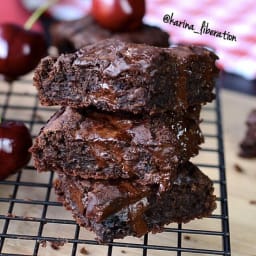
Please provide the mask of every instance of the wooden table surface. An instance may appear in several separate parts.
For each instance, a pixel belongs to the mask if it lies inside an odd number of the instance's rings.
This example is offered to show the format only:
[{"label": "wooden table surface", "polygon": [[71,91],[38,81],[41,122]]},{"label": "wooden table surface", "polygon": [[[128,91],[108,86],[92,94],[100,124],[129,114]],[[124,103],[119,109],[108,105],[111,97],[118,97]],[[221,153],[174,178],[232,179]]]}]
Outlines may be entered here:
[{"label": "wooden table surface", "polygon": [[[256,97],[249,96],[231,91],[222,90],[221,94],[222,104],[225,152],[228,193],[229,209],[230,223],[231,237],[232,255],[237,256],[256,256],[256,204],[252,204],[252,201],[256,201],[256,159],[252,160],[241,158],[237,156],[238,150],[239,152],[238,144],[242,139],[245,132],[245,119],[252,108],[256,108]],[[236,171],[234,166],[238,164],[244,171],[241,173]]]},{"label": "wooden table surface", "polygon": [[[226,169],[228,189],[228,200],[230,221],[231,239],[232,255],[237,256],[256,256],[256,204],[251,203],[256,201],[256,159],[252,160],[238,158],[237,153],[239,149],[238,145],[244,135],[245,129],[245,119],[251,109],[256,107],[256,97],[249,96],[222,89],[221,94],[223,121],[224,141],[225,151]],[[14,253],[22,251],[29,254],[25,247],[19,248],[18,244],[7,243],[9,247],[6,251]],[[207,239],[203,237],[200,241],[198,239],[187,241],[189,246],[193,247],[193,243],[201,243],[202,245],[207,247]],[[69,255],[64,248],[53,253],[56,255]],[[134,250],[126,250],[126,255],[142,255],[136,253]],[[243,170],[243,172],[236,171],[234,165],[239,165]],[[19,226],[11,227],[18,232],[24,233],[24,230],[19,230]],[[49,252],[42,251],[40,255],[53,255]],[[161,240],[160,243],[164,243],[164,237],[158,236]],[[98,255],[107,255],[99,250]],[[0,214],[4,214],[4,208],[0,209]],[[27,210],[30,214],[34,210],[30,208]],[[0,89],[3,85],[3,82],[0,82]],[[21,214],[26,214],[25,208]],[[28,197],[28,195],[24,193],[23,197]],[[56,217],[56,212],[51,213]],[[40,193],[34,195],[40,197]],[[64,213],[69,217],[70,213]],[[33,230],[33,226],[27,228]],[[40,179],[44,179],[43,175]],[[61,232],[65,232],[64,228]],[[134,241],[132,237],[130,241]],[[78,253],[77,255],[83,255]],[[187,255],[191,254],[183,254]]]}]

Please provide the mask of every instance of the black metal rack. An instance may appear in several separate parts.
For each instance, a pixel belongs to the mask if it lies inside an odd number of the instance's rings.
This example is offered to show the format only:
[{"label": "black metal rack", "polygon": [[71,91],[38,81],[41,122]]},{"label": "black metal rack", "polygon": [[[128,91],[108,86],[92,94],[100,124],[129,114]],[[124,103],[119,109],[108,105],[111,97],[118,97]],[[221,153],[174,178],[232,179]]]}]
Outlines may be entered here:
[{"label": "black metal rack", "polygon": [[[56,201],[52,186],[54,178],[54,173],[37,174],[32,162],[20,172],[11,176],[6,180],[0,182],[0,255],[90,255],[139,255],[143,256],[164,255],[231,255],[230,246],[228,213],[225,168],[219,95],[218,88],[216,101],[203,108],[202,115],[204,119],[202,126],[206,141],[202,148],[200,156],[191,161],[198,165],[200,169],[213,179],[217,198],[217,208],[211,217],[200,220],[196,220],[186,224],[172,224],[166,227],[163,233],[154,235],[150,234],[146,235],[142,238],[126,238],[122,240],[117,240],[107,245],[98,245],[94,238],[93,234],[78,226],[69,212],[63,209],[60,203]],[[27,76],[23,79],[12,84],[0,82],[0,114],[3,120],[15,119],[24,121],[30,129],[33,136],[37,134],[40,128],[57,108],[42,107],[38,102],[36,92],[32,85],[31,77]],[[207,163],[204,159],[207,154]]]}]

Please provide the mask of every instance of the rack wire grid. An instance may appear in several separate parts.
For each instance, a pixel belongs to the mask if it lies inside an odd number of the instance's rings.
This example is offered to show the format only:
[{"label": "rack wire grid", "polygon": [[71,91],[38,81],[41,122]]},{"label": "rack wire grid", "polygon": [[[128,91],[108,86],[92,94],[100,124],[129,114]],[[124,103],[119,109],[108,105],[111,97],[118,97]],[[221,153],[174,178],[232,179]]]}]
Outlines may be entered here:
[{"label": "rack wire grid", "polygon": [[[216,89],[217,98],[214,102],[203,107],[202,114],[203,121],[201,127],[205,137],[205,141],[198,157],[191,160],[206,174],[213,180],[217,199],[217,208],[210,217],[192,221],[186,224],[171,224],[165,227],[163,232],[158,234],[148,234],[141,238],[128,237],[121,240],[117,240],[107,245],[99,245],[94,238],[94,234],[78,226],[72,217],[71,213],[63,208],[61,203],[57,202],[52,185],[55,176],[54,172],[39,173],[34,169],[32,161],[21,171],[0,182],[0,255],[56,255],[98,255],[116,256],[125,255],[139,255],[144,256],[163,255],[231,255],[229,229],[226,182],[220,104],[218,89]],[[22,120],[30,129],[33,137],[37,135],[40,129],[57,109],[56,107],[42,107],[38,101],[36,90],[32,85],[31,74],[20,80],[11,84],[0,82],[0,114],[3,120]]]}]

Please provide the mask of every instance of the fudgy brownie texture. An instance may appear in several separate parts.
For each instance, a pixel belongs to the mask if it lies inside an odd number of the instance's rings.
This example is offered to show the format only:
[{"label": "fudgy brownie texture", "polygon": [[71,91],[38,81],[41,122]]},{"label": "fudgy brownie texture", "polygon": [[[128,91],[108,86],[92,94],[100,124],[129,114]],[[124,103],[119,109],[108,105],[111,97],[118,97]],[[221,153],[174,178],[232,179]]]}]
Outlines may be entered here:
[{"label": "fudgy brownie texture", "polygon": [[79,20],[61,22],[51,25],[50,32],[51,36],[53,45],[57,46],[60,52],[72,52],[81,48],[87,45],[99,42],[101,40],[112,38],[118,39],[123,41],[135,43],[146,44],[161,47],[169,47],[169,34],[161,30],[160,28],[148,25],[143,24],[141,27],[134,31],[125,32],[112,32],[102,27],[89,15]]},{"label": "fudgy brownie texture", "polygon": [[170,48],[162,48],[138,44],[127,43],[116,40],[109,39],[83,48],[72,54],[61,55],[57,59],[52,57],[47,57],[43,59],[37,68],[34,75],[34,84],[37,88],[39,93],[39,99],[43,105],[58,105],[71,106],[76,108],[83,107],[94,106],[99,109],[113,112],[118,111],[123,111],[135,113],[147,113],[151,114],[169,111],[184,111],[190,106],[209,102],[215,97],[212,92],[214,85],[214,79],[218,73],[215,63],[217,56],[212,52],[200,47],[181,46],[177,46]]},{"label": "fudgy brownie texture", "polygon": [[256,157],[256,109],[255,109],[253,110],[252,110],[248,117],[246,122],[247,126],[247,130],[244,138],[240,145],[240,155],[241,157],[250,158]]},{"label": "fudgy brownie texture", "polygon": [[195,166],[192,163],[188,162],[179,166],[178,175],[172,184],[170,189],[161,194],[156,193],[158,190],[157,185],[143,186],[135,182],[122,180],[84,180],[77,177],[70,177],[63,174],[59,178],[55,183],[55,188],[60,200],[67,209],[71,209],[74,217],[79,224],[96,233],[98,241],[102,243],[110,242],[116,238],[121,238],[130,235],[139,237],[149,232],[157,233],[163,231],[163,226],[172,222],[187,222],[195,218],[200,218],[209,216],[216,206],[212,183],[210,179],[206,176]]},{"label": "fudgy brownie texture", "polygon": [[190,109],[188,113],[178,116],[172,113],[165,113],[154,116],[147,116],[119,113],[98,112],[93,109],[73,109],[69,107],[63,108],[55,114],[41,131],[39,135],[35,140],[31,151],[34,159],[35,167],[40,171],[47,171],[51,170],[65,173],[69,175],[78,176],[85,178],[103,179],[134,178],[139,182],[143,184],[150,183],[155,183],[162,184],[162,189],[167,188],[172,181],[176,174],[178,164],[182,162],[186,162],[189,158],[198,154],[199,144],[204,140],[200,130],[198,117],[200,110],[200,105]]}]

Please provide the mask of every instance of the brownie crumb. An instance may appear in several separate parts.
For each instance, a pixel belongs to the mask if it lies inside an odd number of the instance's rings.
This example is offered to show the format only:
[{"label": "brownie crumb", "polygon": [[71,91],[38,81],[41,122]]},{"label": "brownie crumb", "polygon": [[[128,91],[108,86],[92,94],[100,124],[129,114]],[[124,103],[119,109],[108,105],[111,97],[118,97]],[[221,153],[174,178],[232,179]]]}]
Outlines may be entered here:
[{"label": "brownie crumb", "polygon": [[253,205],[256,205],[256,200],[250,200],[249,203]]},{"label": "brownie crumb", "polygon": [[126,254],[126,251],[125,250],[121,250],[121,253]]},{"label": "brownie crumb", "polygon": [[55,250],[59,250],[62,245],[63,247],[66,242],[63,240],[59,240],[61,241],[52,241],[51,243],[51,247]]},{"label": "brownie crumb", "polygon": [[80,250],[80,253],[84,255],[88,255],[89,254],[88,250],[84,247],[83,246]]},{"label": "brownie crumb", "polygon": [[12,213],[8,213],[7,216],[7,217],[14,218],[16,217],[16,215]]},{"label": "brownie crumb", "polygon": [[236,172],[241,173],[245,173],[244,169],[239,165],[238,164],[234,164],[234,168]]},{"label": "brownie crumb", "polygon": [[33,217],[27,216],[22,217],[25,219],[23,220],[35,220],[35,218]]},{"label": "brownie crumb", "polygon": [[46,248],[47,246],[47,241],[46,240],[42,240],[38,243],[42,246],[40,247]]},{"label": "brownie crumb", "polygon": [[188,235],[184,235],[184,239],[187,240],[191,240],[191,237]]}]

